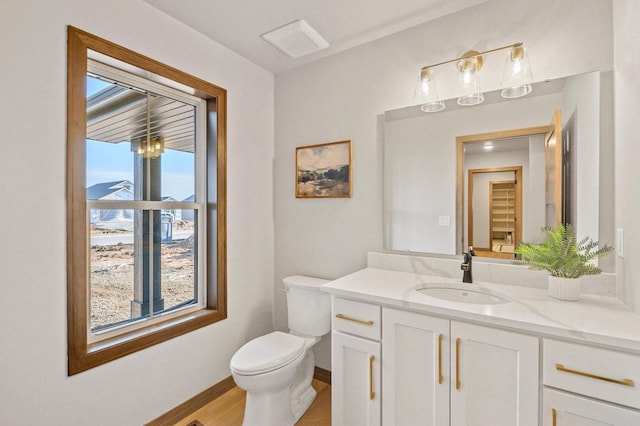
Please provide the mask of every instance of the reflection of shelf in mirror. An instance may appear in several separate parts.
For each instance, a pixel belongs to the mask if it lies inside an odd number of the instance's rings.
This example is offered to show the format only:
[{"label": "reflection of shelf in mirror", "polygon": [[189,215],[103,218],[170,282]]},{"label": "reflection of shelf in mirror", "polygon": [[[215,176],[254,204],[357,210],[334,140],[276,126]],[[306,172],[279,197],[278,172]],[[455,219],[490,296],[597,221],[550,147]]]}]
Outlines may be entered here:
[{"label": "reflection of shelf in mirror", "polygon": [[514,243],[508,241],[504,239],[495,239],[494,237],[493,242],[494,244],[509,245]]},{"label": "reflection of shelf in mirror", "polygon": [[512,226],[508,226],[510,227],[493,227],[493,231],[496,232],[512,232],[514,231],[514,227]]}]

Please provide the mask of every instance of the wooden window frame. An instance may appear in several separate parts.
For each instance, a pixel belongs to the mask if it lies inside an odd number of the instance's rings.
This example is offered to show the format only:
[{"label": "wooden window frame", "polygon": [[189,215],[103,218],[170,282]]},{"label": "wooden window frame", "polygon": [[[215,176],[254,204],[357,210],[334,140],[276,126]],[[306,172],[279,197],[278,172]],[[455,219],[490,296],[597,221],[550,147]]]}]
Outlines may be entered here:
[{"label": "wooden window frame", "polygon": [[[226,271],[226,90],[203,80],[76,28],[68,26],[67,75],[67,314],[68,374],[73,375],[227,318]],[[191,94],[207,101],[207,189],[208,199],[206,209],[207,219],[207,242],[208,246],[206,264],[208,270],[216,269],[207,274],[207,290],[206,307],[195,312],[188,313],[95,343],[88,343],[89,317],[89,272],[88,227],[86,193],[86,86],[87,62],[89,50],[109,57],[188,87],[193,90]]]}]

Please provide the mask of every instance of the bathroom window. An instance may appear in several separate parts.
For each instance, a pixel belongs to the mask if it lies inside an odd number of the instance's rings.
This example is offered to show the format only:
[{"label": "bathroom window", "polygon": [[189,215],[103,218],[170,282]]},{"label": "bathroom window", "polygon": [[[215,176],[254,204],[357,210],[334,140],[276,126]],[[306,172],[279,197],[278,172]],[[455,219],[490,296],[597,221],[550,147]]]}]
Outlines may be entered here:
[{"label": "bathroom window", "polygon": [[74,374],[226,318],[225,201],[225,90],[82,31],[69,27],[67,186],[68,220],[68,328],[69,375]]}]

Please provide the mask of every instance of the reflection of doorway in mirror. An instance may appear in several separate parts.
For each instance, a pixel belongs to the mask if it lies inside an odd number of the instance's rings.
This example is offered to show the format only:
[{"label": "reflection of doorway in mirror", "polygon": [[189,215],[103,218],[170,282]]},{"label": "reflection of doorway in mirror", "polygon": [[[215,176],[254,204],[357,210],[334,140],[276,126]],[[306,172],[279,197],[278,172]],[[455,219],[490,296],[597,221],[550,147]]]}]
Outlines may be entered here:
[{"label": "reflection of doorway in mirror", "polygon": [[469,242],[478,256],[509,259],[514,257],[514,251],[521,239],[522,233],[522,182],[523,168],[521,164],[512,166],[469,169],[468,174],[468,212],[468,234]]}]

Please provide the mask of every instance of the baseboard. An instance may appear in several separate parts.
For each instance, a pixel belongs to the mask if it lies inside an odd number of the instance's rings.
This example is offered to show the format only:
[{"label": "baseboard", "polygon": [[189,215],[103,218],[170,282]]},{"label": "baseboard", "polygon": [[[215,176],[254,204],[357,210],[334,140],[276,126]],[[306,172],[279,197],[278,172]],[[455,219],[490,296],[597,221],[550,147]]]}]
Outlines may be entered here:
[{"label": "baseboard", "polygon": [[178,406],[152,421],[144,426],[169,426],[173,425],[228,391],[234,388],[236,385],[231,376],[229,376],[216,384],[186,401]]},{"label": "baseboard", "polygon": [[316,366],[314,370],[314,377],[315,379],[328,384],[331,385],[331,371],[327,370],[321,368]]}]

